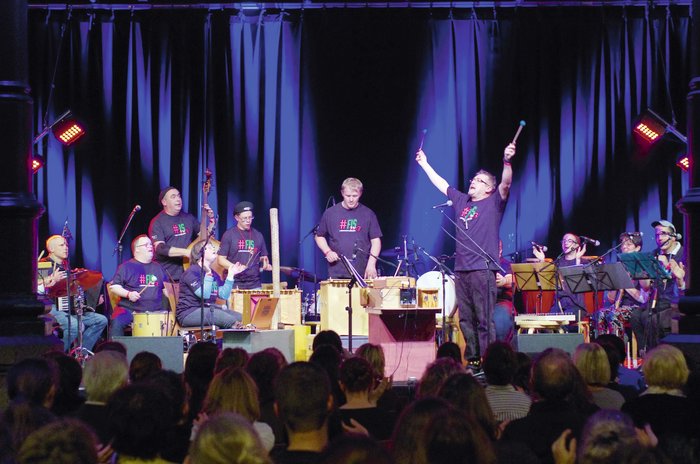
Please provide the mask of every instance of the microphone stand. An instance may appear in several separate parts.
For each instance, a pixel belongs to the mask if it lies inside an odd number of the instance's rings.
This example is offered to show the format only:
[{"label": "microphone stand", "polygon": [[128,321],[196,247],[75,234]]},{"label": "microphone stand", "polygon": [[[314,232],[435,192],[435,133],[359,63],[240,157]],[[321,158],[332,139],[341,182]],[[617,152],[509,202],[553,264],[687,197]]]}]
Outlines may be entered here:
[{"label": "microphone stand", "polygon": [[136,211],[135,209],[132,209],[123,228],[117,241],[117,243],[113,252],[113,256],[117,253],[117,267],[122,261],[122,257],[123,249],[122,240],[127,230],[135,215]]},{"label": "microphone stand", "polygon": [[[320,285],[318,281],[317,262],[315,256],[313,260],[314,280],[313,294],[314,300],[314,312],[313,321],[320,321],[318,314],[318,300],[317,295]],[[299,242],[299,246],[300,266],[303,271],[303,243],[310,235],[314,234],[318,231],[320,224],[316,224]],[[302,272],[301,277],[301,286],[303,291],[304,274]],[[306,314],[304,314],[304,320],[306,320],[308,313],[308,299],[307,302]]]},{"label": "microphone stand", "polygon": [[[199,259],[200,261],[201,276],[200,281],[200,328],[201,340],[205,342],[204,323],[204,310],[205,306],[204,285],[205,274],[204,261],[205,250],[208,245],[213,234],[213,232],[208,233],[203,246],[201,250]],[[212,329],[211,339],[212,343],[216,343],[216,329],[214,324],[213,309],[210,305],[210,321],[212,326],[211,331]],[[211,272],[214,273],[213,269]]]},{"label": "microphone stand", "polygon": [[[424,248],[419,246],[418,249],[437,265],[441,273],[442,293],[442,332],[440,336],[441,340],[439,344],[442,344],[446,339],[445,334],[447,321],[446,318],[446,275],[450,275],[454,280],[458,277],[450,271],[450,270],[444,263],[444,261],[438,259],[428,253]],[[447,339],[451,342],[453,338],[452,331],[449,330]]]},{"label": "microphone stand", "polygon": [[369,257],[374,257],[377,261],[388,265],[394,268],[398,268],[398,266],[393,263],[382,258],[378,256],[373,255],[371,252],[365,250],[358,246],[355,250],[364,254]]}]

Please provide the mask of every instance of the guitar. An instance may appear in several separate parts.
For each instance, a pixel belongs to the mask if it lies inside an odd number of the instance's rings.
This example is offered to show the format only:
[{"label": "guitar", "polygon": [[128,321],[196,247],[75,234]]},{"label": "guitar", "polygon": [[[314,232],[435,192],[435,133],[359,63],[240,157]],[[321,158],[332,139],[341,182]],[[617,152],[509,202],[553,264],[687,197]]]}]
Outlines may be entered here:
[{"label": "guitar", "polygon": [[[206,167],[205,174],[205,180],[202,187],[203,193],[203,199],[201,211],[201,219],[198,237],[191,243],[187,247],[188,253],[183,259],[183,267],[185,270],[189,268],[191,252],[194,244],[200,241],[206,240],[209,233],[208,227],[209,221],[209,217],[204,207],[205,204],[208,204],[208,197],[211,187],[212,172]],[[212,269],[224,279],[227,271],[228,270],[218,265],[216,259],[212,265]],[[210,237],[209,242],[214,248],[215,252],[217,252],[220,246],[220,241]]]}]

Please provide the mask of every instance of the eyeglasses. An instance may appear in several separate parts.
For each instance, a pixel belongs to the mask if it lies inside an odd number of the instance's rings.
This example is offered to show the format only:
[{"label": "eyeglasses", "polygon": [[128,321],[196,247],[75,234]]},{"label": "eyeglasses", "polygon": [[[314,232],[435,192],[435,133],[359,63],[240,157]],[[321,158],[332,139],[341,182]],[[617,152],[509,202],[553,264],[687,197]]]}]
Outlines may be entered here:
[{"label": "eyeglasses", "polygon": [[252,222],[254,218],[254,216],[249,216],[251,217],[239,217],[239,220],[242,222]]},{"label": "eyeglasses", "polygon": [[563,244],[567,244],[570,243],[575,244],[577,243],[576,240],[572,239],[563,239],[561,243]]},{"label": "eyeglasses", "polygon": [[488,182],[483,179],[478,177],[475,177],[470,180],[470,183],[478,182],[483,184],[487,186],[489,186],[489,182]]},{"label": "eyeglasses", "polygon": [[143,243],[145,244],[140,244],[135,246],[135,248],[142,247],[151,247],[153,246],[152,243]]},{"label": "eyeglasses", "polygon": [[656,232],[655,235],[656,237],[660,237],[672,235],[668,232],[662,231],[660,232]]}]

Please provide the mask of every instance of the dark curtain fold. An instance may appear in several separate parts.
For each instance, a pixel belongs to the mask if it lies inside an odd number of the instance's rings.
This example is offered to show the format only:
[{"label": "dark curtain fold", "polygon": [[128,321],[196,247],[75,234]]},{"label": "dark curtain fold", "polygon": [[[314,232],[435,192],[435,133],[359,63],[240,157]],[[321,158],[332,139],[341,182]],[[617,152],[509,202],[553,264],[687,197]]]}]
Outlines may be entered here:
[{"label": "dark curtain fold", "polygon": [[[461,188],[480,166],[500,174],[502,151],[522,119],[528,122],[518,142],[514,184],[501,232],[507,254],[534,240],[555,243],[567,229],[595,237],[609,245],[623,229],[651,232],[650,221],[666,216],[680,226],[682,219],[673,206],[687,187],[687,179],[674,165],[670,148],[643,156],[635,151],[630,129],[635,118],[646,106],[672,120],[672,108],[680,131],[685,132],[685,95],[689,78],[690,22],[688,8],[584,8],[442,10],[372,9],[256,13],[250,16],[225,10],[207,11],[65,12],[30,10],[30,67],[37,130],[69,108],[85,122],[89,133],[71,149],[46,136],[35,148],[48,162],[36,176],[37,196],[48,208],[40,223],[40,240],[60,231],[67,218],[76,240],[75,262],[112,276],[117,263],[111,254],[124,221],[135,204],[143,205],[124,240],[126,258],[131,238],[146,231],[149,220],[158,212],[157,192],[167,184],[179,187],[187,210],[198,215],[204,168],[214,171],[214,184],[208,201],[219,215],[218,235],[233,225],[232,206],[244,199],[256,203],[256,227],[269,234],[268,208],[280,209],[282,262],[326,273],[310,237],[299,243],[319,218],[328,197],[340,199],[339,188],[344,177],[358,176],[366,186],[363,201],[378,213],[384,233],[384,249],[400,244],[403,234],[436,253],[454,249],[439,226],[451,226],[429,206],[444,201],[412,160],[425,128],[425,148],[435,168],[452,184]],[[58,62],[54,91],[49,101],[54,64]]]}]

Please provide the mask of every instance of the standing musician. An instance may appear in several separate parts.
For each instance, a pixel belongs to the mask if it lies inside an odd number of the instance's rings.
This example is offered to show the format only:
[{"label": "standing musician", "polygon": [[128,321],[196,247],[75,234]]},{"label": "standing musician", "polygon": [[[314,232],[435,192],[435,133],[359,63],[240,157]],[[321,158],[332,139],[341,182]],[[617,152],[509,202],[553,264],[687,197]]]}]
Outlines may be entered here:
[{"label": "standing musician", "polygon": [[217,263],[225,269],[229,269],[236,263],[242,264],[245,268],[235,279],[234,287],[241,289],[262,289],[260,262],[263,271],[271,271],[272,267],[269,261],[267,248],[262,233],[252,227],[254,216],[254,205],[247,201],[240,201],[234,208],[234,217],[237,222],[235,226],[229,229],[223,234],[218,252]]},{"label": "standing musician", "polygon": [[[52,289],[57,290],[60,285],[66,286],[67,271],[66,266],[69,253],[69,247],[66,239],[60,235],[53,235],[46,240],[46,249],[49,255],[39,262],[49,264],[49,268],[40,269],[38,279],[39,293],[47,293]],[[68,351],[71,345],[77,338],[79,334],[78,318],[68,314],[67,310],[58,307],[56,299],[54,299],[50,313],[61,327],[63,334],[64,350]],[[83,311],[82,320],[85,328],[83,335],[83,347],[91,351],[107,324],[107,319],[104,315],[91,311]],[[101,286],[96,285],[85,293],[88,299],[87,305],[93,308],[99,303],[100,291]]]},{"label": "standing musician", "polygon": [[[182,198],[180,193],[175,187],[169,186],[160,191],[159,200],[163,208],[150,222],[148,233],[155,247],[155,260],[161,264],[170,277],[172,282],[178,282],[183,272],[183,257],[190,255],[187,248],[198,236],[200,225],[196,218],[190,214],[182,211]],[[204,209],[209,217],[209,231],[213,228],[215,220],[213,212],[206,203]]]},{"label": "standing musician", "polygon": [[460,192],[452,186],[433,169],[422,149],[417,152],[416,160],[435,187],[449,198],[453,202],[457,224],[462,233],[457,234],[455,273],[457,277],[455,282],[460,318],[460,328],[466,341],[465,358],[470,359],[479,358],[488,345],[496,339],[495,326],[492,318],[497,295],[496,274],[498,266],[481,251],[479,247],[491,257],[498,257],[499,228],[509,194],[513,175],[510,161],[515,154],[515,144],[511,143],[504,149],[503,168],[500,185],[496,183],[496,176],[482,169],[471,179],[467,193]]},{"label": "standing musician", "polygon": [[[221,328],[229,328],[242,320],[241,314],[228,310],[223,306],[216,305],[216,299],[227,300],[233,287],[234,277],[246,269],[243,264],[237,263],[229,267],[226,279],[216,273],[211,267],[217,258],[215,246],[209,243],[205,246],[205,241],[199,241],[194,244],[191,253],[191,265],[183,274],[180,281],[177,309],[177,320],[182,327],[199,325],[202,321],[201,312],[202,287],[205,303],[204,320],[205,325],[215,325]],[[202,286],[202,276],[204,281]]]},{"label": "standing musician", "polygon": [[324,211],[315,234],[315,242],[324,255],[329,265],[329,278],[350,278],[346,268],[340,261],[340,255],[346,256],[357,270],[366,278],[373,279],[377,277],[376,258],[381,250],[381,241],[382,233],[375,213],[369,208],[359,202],[363,192],[363,185],[359,179],[353,178],[346,178],[341,187],[342,202]]},{"label": "standing musician", "polygon": [[118,267],[112,282],[110,291],[121,298],[118,306],[113,310],[110,336],[122,336],[126,326],[133,322],[133,312],[158,311],[168,310],[168,302],[164,295],[164,282],[170,281],[163,267],[157,262],[153,262],[154,248],[150,238],[143,234],[136,237],[131,244],[133,258],[123,263]]},{"label": "standing musician", "polygon": [[670,273],[671,278],[657,283],[656,307],[653,313],[658,314],[658,335],[662,336],[670,332],[672,317],[678,314],[678,303],[680,298],[685,290],[685,259],[683,247],[679,241],[682,237],[676,230],[675,226],[667,220],[660,220],[651,223],[655,230],[655,239],[658,248],[654,253],[660,263]]}]

